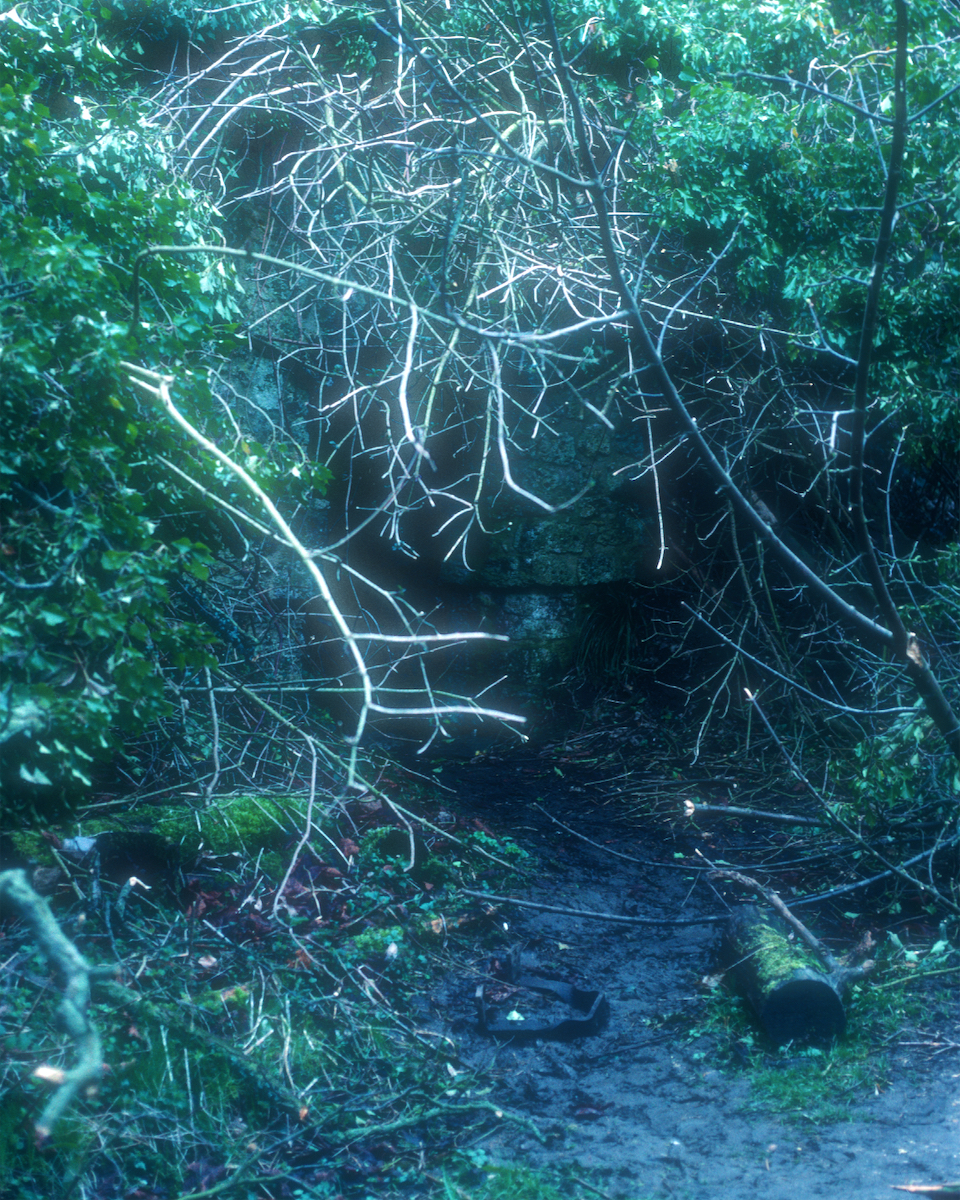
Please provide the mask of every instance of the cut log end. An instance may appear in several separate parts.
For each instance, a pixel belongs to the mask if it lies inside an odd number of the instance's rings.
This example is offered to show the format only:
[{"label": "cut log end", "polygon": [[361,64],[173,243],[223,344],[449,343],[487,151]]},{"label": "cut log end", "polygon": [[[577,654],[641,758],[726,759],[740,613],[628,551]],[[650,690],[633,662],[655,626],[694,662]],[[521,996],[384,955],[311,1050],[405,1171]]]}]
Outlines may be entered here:
[{"label": "cut log end", "polygon": [[840,997],[827,976],[815,976],[812,972],[806,978],[802,973],[782,983],[767,995],[758,1014],[763,1029],[775,1043],[780,1044],[794,1040],[826,1041],[843,1034],[846,1026],[846,1013]]},{"label": "cut log end", "polygon": [[786,936],[776,923],[752,905],[745,905],[732,912],[724,941],[724,955],[730,979],[752,1007],[764,1032],[777,1044],[793,1041],[827,1041],[843,1033],[846,1026],[841,980],[812,966],[809,952]]}]

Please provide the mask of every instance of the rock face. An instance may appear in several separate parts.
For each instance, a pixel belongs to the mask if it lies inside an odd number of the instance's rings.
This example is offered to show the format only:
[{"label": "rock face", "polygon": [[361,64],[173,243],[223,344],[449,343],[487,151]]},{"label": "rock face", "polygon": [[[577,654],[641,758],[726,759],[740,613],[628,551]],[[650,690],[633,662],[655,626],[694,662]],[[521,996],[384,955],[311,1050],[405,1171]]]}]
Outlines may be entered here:
[{"label": "rock face", "polygon": [[[649,553],[650,523],[640,513],[637,506],[596,490],[568,509],[552,515],[516,517],[502,533],[494,537],[485,562],[473,574],[480,585],[529,590],[551,588],[570,589],[643,578]],[[568,480],[575,482],[578,472],[571,467]]]},{"label": "rock face", "polygon": [[[434,491],[426,502],[414,495],[394,525],[384,505],[390,489],[387,433],[399,424],[395,377],[386,372],[374,346],[364,347],[345,368],[333,316],[342,321],[344,306],[289,301],[289,282],[243,262],[251,338],[223,370],[221,390],[247,434],[268,447],[273,436],[291,437],[334,472],[328,498],[307,521],[312,550],[342,542],[335,555],[383,588],[403,588],[405,597],[443,632],[478,630],[510,637],[509,647],[472,644],[448,655],[443,675],[454,691],[466,695],[501,675],[496,704],[537,711],[545,690],[575,663],[599,588],[655,580],[659,541],[656,517],[640,478],[647,449],[646,431],[619,421],[614,405],[606,425],[585,407],[572,387],[555,386],[547,395],[550,409],[524,425],[525,438],[513,437],[508,448],[510,481],[504,482],[501,457],[489,436],[484,470],[479,469],[477,424],[464,417],[464,398],[449,389],[438,398],[431,428],[448,431],[425,436],[426,457],[415,465]],[[310,607],[310,586],[305,576],[299,586],[290,578],[276,578],[276,603],[301,617]],[[466,531],[456,508],[477,498],[476,477],[483,478],[479,518]],[[365,408],[350,407],[351,387],[378,375]],[[385,515],[357,530],[380,507]]]}]

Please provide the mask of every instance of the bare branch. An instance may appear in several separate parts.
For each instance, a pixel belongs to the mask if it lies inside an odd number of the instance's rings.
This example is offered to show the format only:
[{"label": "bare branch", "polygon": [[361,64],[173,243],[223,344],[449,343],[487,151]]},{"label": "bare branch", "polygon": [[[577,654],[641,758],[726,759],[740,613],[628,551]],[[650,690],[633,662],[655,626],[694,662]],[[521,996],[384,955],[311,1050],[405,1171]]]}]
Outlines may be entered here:
[{"label": "bare branch", "polygon": [[42,1143],[49,1138],[54,1128],[78,1095],[96,1086],[102,1078],[104,1068],[100,1035],[88,1015],[93,969],[62,931],[45,899],[35,892],[22,869],[0,872],[0,899],[9,902],[26,922],[48,962],[61,978],[64,995],[57,1011],[63,1027],[76,1046],[78,1061],[72,1069],[62,1074],[35,1127],[37,1139]]}]

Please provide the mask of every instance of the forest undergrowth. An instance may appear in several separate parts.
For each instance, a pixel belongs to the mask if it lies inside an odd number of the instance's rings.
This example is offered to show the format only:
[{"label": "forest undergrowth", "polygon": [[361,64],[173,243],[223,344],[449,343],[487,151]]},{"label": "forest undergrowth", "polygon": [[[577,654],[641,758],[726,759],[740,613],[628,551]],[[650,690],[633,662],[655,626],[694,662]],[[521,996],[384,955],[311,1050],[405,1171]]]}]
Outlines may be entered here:
[{"label": "forest undergrowth", "polygon": [[[104,1077],[43,1140],[30,1128],[75,1051],[57,1024],[58,984],[23,924],[8,914],[3,926],[3,1099],[0,1115],[0,1172],[4,1197],[119,1196],[150,1200],[235,1194],[281,1200],[297,1196],[537,1197],[598,1194],[568,1163],[563,1174],[488,1155],[484,1145],[507,1125],[543,1145],[565,1140],[565,1124],[505,1099],[496,1048],[479,1057],[461,1044],[477,1040],[462,1014],[478,981],[491,978],[515,942],[514,910],[505,900],[543,886],[557,839],[588,838],[603,855],[616,828],[644,830],[675,868],[704,861],[747,865],[788,894],[838,880],[836,846],[807,828],[684,817],[691,800],[737,771],[747,804],[759,801],[759,776],[725,761],[653,776],[630,768],[636,749],[610,725],[525,754],[491,751],[468,763],[439,764],[432,779],[396,769],[380,778],[381,798],[371,793],[334,808],[299,849],[303,799],[290,795],[224,797],[209,807],[136,805],[128,813],[81,813],[56,829],[14,837],[14,851],[30,862],[62,929],[96,969],[93,1016],[103,1040]],[[869,931],[880,944],[878,973],[851,999],[851,1034],[833,1046],[770,1047],[715,968],[687,982],[701,997],[693,1008],[667,996],[650,1033],[688,1047],[691,1057],[751,1081],[757,1111],[799,1112],[821,1124],[843,1119],[858,1096],[885,1085],[888,1043],[911,1029],[935,1044],[917,986],[951,978],[955,953],[917,897],[888,888],[827,906],[826,934],[849,942]],[[563,908],[596,873],[580,863],[564,869]],[[610,900],[614,917],[636,911],[629,895]],[[457,994],[448,1014],[436,1000],[437,989]],[[669,742],[650,730],[645,735],[667,755]]]}]

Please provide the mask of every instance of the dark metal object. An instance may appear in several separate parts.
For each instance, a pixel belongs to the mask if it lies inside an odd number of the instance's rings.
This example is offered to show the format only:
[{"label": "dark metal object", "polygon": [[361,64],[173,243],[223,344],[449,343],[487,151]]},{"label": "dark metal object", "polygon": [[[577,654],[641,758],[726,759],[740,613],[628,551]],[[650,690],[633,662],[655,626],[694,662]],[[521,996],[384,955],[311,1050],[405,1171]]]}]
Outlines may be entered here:
[{"label": "dark metal object", "polygon": [[570,1014],[558,1020],[525,1019],[521,1022],[492,1017],[486,998],[487,982],[480,983],[475,991],[480,1031],[495,1037],[524,1038],[550,1038],[564,1040],[596,1034],[604,1027],[609,1013],[609,1005],[603,993],[597,990],[582,989],[570,984],[524,974],[509,984],[511,995],[527,990],[558,999],[570,1009]]}]

